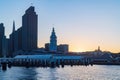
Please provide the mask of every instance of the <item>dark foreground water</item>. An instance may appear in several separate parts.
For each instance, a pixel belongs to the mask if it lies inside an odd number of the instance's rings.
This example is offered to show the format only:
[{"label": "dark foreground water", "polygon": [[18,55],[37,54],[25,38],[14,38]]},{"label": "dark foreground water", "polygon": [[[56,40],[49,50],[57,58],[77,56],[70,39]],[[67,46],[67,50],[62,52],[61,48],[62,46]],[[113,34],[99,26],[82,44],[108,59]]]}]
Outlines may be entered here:
[{"label": "dark foreground water", "polygon": [[120,66],[104,65],[95,65],[93,66],[77,66],[69,67],[71,66],[66,66],[63,68],[31,68],[17,67],[13,67],[7,70],[8,71],[2,71],[0,68],[0,80],[120,80]]}]

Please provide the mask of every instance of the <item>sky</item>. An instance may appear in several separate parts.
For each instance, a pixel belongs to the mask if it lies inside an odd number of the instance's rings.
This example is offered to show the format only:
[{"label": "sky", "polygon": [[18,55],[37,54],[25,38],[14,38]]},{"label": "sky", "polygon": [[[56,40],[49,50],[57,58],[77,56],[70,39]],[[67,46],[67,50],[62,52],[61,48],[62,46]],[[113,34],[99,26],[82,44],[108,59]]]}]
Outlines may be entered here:
[{"label": "sky", "polygon": [[50,39],[51,31],[54,26],[57,37],[57,44],[69,44],[69,51],[74,52],[92,51],[96,49],[99,45],[101,48],[101,50],[115,52],[115,53],[120,52],[120,0],[0,0],[0,23],[4,23],[6,36],[9,37],[9,35],[12,31],[13,19],[15,22],[16,26],[16,30],[20,27],[22,26],[22,17],[24,14],[26,9],[28,9],[31,5],[35,6],[35,10],[38,15],[38,47],[44,47],[44,43],[49,43]]}]

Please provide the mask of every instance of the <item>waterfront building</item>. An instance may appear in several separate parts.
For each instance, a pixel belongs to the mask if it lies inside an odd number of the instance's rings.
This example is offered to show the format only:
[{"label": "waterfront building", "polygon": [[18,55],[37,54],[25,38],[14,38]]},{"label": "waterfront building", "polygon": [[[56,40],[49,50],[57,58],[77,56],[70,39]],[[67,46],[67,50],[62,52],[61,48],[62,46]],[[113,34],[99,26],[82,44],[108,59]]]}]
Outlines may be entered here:
[{"label": "waterfront building", "polygon": [[0,56],[2,56],[2,42],[4,35],[4,24],[2,23],[0,23]]},{"label": "waterfront building", "polygon": [[56,36],[54,28],[53,27],[52,32],[50,38],[50,47],[49,47],[51,52],[56,52],[57,50],[57,36]]},{"label": "waterfront building", "polygon": [[3,57],[7,57],[8,55],[8,40],[5,35],[4,37],[3,35],[2,42],[2,55]]},{"label": "waterfront building", "polygon": [[61,44],[57,46],[57,51],[63,53],[68,53],[69,49],[69,46],[66,44]]},{"label": "waterfront building", "polygon": [[46,43],[45,46],[45,51],[49,51],[49,49],[50,43]]},{"label": "waterfront building", "polygon": [[32,50],[37,49],[37,36],[38,30],[37,32],[38,28],[38,16],[35,11],[35,8],[32,6],[30,6],[25,12],[25,13],[22,17],[22,50],[28,51]]}]

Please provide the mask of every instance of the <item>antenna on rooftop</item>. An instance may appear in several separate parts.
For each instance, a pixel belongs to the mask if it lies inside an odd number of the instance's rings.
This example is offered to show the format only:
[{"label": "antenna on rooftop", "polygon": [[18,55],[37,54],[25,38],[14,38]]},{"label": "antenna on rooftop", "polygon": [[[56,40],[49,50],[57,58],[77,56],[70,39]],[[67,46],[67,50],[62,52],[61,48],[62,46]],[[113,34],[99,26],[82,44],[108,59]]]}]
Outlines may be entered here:
[{"label": "antenna on rooftop", "polygon": [[54,24],[51,25],[54,27]]},{"label": "antenna on rooftop", "polygon": [[33,3],[31,3],[31,6],[33,6]]}]

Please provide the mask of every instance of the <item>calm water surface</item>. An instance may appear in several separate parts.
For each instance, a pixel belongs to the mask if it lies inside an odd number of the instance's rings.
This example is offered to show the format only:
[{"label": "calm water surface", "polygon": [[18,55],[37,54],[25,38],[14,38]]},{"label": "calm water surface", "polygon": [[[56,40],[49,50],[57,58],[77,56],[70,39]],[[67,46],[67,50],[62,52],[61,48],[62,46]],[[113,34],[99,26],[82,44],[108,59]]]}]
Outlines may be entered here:
[{"label": "calm water surface", "polygon": [[66,66],[63,68],[31,68],[17,67],[13,67],[7,70],[8,71],[2,71],[0,68],[0,80],[120,80],[120,66],[104,65],[95,65],[93,66],[77,66],[69,67],[71,66]]}]

